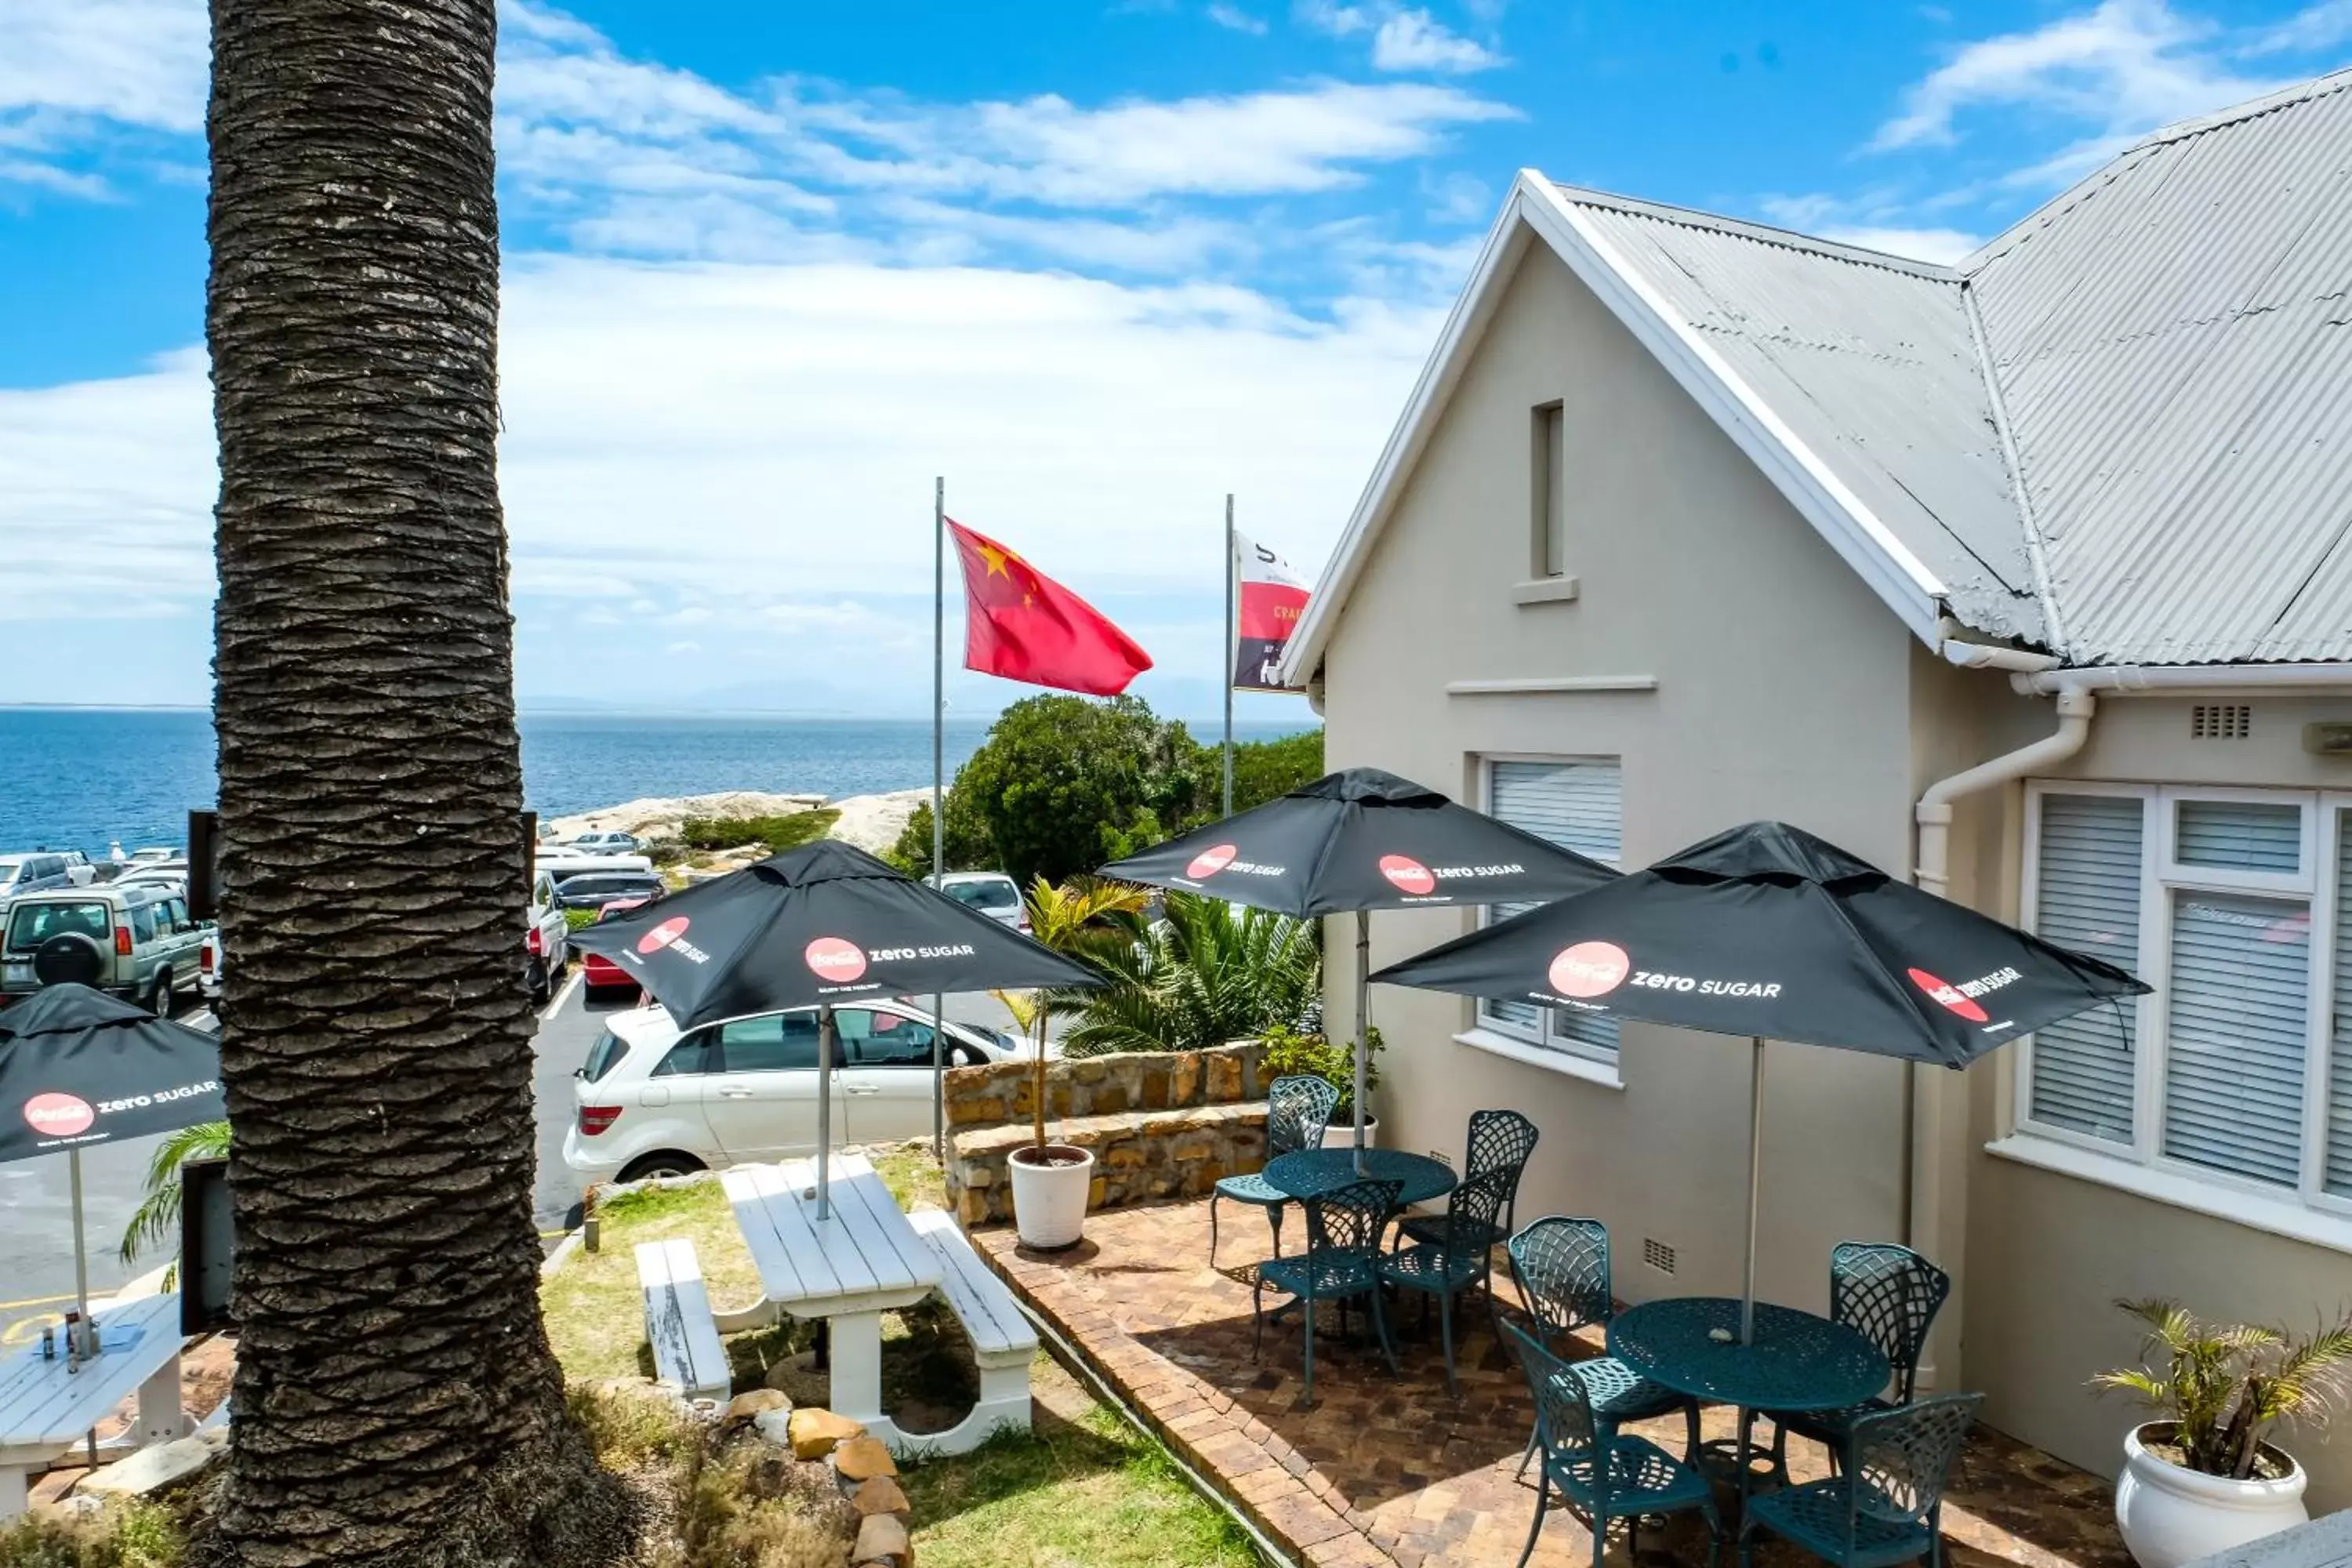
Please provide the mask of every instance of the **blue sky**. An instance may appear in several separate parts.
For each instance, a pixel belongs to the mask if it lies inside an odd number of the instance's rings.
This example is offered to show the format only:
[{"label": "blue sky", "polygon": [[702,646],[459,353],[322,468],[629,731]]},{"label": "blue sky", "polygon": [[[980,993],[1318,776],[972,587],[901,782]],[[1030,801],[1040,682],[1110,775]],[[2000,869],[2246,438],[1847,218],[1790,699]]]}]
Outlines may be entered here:
[{"label": "blue sky", "polygon": [[[1160,661],[1137,689],[1188,715],[1213,708],[1221,497],[1237,491],[1242,526],[1312,573],[1338,534],[1496,205],[1517,169],[1944,260],[1964,255],[2146,131],[2352,60],[2352,4],[1538,4],[1531,0],[1118,0],[1115,3],[503,6],[499,133],[508,266],[501,372],[521,697],[540,700],[918,713],[928,697],[930,480],[946,473],[950,513],[1012,543],[1125,624]],[[201,702],[208,687],[212,456],[201,344],[205,17],[200,0],[0,0],[0,700]],[[1019,694],[1001,682],[958,675],[955,702],[977,712]],[[1244,710],[1278,718],[1296,700],[1253,699]]]}]

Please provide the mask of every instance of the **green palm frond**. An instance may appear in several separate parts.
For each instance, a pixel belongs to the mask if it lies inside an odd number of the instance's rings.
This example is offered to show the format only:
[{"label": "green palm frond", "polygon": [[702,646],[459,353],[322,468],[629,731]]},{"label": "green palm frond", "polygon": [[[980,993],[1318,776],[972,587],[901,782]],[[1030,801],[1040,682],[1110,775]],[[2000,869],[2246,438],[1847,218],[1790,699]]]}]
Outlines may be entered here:
[{"label": "green palm frond", "polygon": [[144,1197],[131,1217],[120,1245],[119,1257],[127,1265],[146,1247],[163,1242],[175,1230],[180,1217],[182,1189],[179,1178],[181,1167],[190,1160],[226,1158],[229,1149],[230,1134],[227,1122],[204,1122],[169,1133],[156,1148],[144,1180]]},{"label": "green palm frond", "polygon": [[2142,1357],[2164,1369],[2129,1368],[2101,1373],[2091,1381],[2099,1390],[2126,1393],[2170,1417],[2186,1464],[2195,1471],[2242,1479],[2254,1474],[2269,1427],[2286,1420],[2319,1426],[2352,1399],[2352,1311],[2302,1340],[2271,1325],[2208,1323],[2170,1300],[2118,1300],[2117,1307],[2147,1326]]}]

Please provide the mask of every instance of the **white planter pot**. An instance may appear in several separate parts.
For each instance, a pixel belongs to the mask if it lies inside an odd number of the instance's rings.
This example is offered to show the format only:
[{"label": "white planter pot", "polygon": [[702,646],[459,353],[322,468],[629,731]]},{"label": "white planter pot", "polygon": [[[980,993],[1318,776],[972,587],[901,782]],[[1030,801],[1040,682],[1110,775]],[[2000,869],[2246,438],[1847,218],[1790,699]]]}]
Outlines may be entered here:
[{"label": "white planter pot", "polygon": [[2290,1474],[2276,1480],[2238,1479],[2194,1472],[2161,1458],[2145,1444],[2152,1431],[2168,1424],[2150,1423],[2134,1430],[2125,1439],[2126,1466],[2116,1484],[2116,1514],[2120,1532],[2138,1568],[2176,1568],[2199,1558],[2226,1551],[2306,1521],[2308,1514],[2302,1500],[2308,1479],[2300,1465],[2284,1454],[2292,1468]]},{"label": "white planter pot", "polygon": [[[1353,1121],[1349,1120],[1333,1120],[1324,1131],[1318,1146],[1325,1149],[1352,1148],[1354,1139]],[[1367,1117],[1364,1129],[1366,1148],[1377,1146],[1378,1117]]]},{"label": "white planter pot", "polygon": [[1036,1249],[1056,1249],[1069,1247],[1080,1240],[1096,1161],[1090,1152],[1066,1145],[1047,1144],[1045,1151],[1068,1163],[1053,1164],[1032,1164],[1026,1158],[1031,1149],[1017,1149],[1007,1158],[1017,1232],[1022,1246]]}]

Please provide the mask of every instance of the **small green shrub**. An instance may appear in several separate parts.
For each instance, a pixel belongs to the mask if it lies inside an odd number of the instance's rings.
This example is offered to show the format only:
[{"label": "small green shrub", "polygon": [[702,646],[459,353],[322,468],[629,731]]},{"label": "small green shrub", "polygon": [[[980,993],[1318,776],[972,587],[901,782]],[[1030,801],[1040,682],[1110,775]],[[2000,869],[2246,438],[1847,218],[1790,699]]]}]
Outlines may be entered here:
[{"label": "small green shrub", "polygon": [[92,1518],[24,1518],[0,1528],[0,1568],[180,1568],[188,1561],[185,1531],[178,1516],[163,1505],[140,1500],[111,1504]]},{"label": "small green shrub", "polygon": [[596,923],[601,914],[601,910],[574,908],[564,910],[568,930],[575,931]]},{"label": "small green shrub", "polygon": [[700,1442],[699,1430],[669,1396],[649,1386],[639,1390],[618,1384],[601,1385],[584,1383],[571,1384],[566,1391],[566,1405],[587,1436],[599,1463],[608,1470],[619,1472],[678,1463],[697,1452]]},{"label": "small green shrub", "polygon": [[699,851],[715,851],[758,846],[772,855],[825,837],[840,816],[837,810],[822,808],[783,815],[738,817],[685,817],[679,835],[686,847]]},{"label": "small green shrub", "polygon": [[[1260,1066],[1262,1082],[1286,1076],[1313,1076],[1328,1081],[1339,1092],[1331,1124],[1353,1123],[1353,1041],[1331,1041],[1319,1033],[1304,1033],[1284,1025],[1265,1030]],[[1384,1045],[1379,1026],[1373,1025],[1367,1033],[1366,1086],[1368,1092],[1379,1087],[1378,1057]]]}]

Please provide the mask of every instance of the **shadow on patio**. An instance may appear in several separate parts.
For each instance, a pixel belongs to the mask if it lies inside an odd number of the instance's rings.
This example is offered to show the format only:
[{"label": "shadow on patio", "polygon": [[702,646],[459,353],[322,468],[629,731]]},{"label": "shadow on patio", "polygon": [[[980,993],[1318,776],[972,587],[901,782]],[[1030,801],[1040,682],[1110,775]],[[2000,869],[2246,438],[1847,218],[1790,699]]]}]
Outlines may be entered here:
[{"label": "shadow on patio", "polygon": [[[1225,1215],[1218,1271],[1209,1268],[1206,1203],[1196,1202],[1090,1214],[1082,1247],[1053,1257],[1021,1252],[1008,1228],[975,1234],[981,1252],[1130,1405],[1298,1561],[1327,1568],[1377,1568],[1377,1564],[1508,1564],[1516,1561],[1533,1515],[1534,1489],[1513,1476],[1533,1413],[1522,1382],[1475,1298],[1455,1326],[1460,1399],[1446,1395],[1434,1315],[1423,1337],[1417,1303],[1407,1303],[1398,1346],[1404,1378],[1391,1381],[1374,1344],[1344,1342],[1328,1310],[1318,1326],[1315,1407],[1298,1410],[1301,1333],[1296,1318],[1267,1325],[1263,1357],[1253,1361],[1248,1263],[1269,1250],[1265,1226],[1256,1215]],[[2129,1568],[2113,1528],[2106,1482],[1979,1426],[1944,1507],[1948,1560],[1958,1568]],[[1643,1563],[1704,1563],[1705,1530],[1687,1519],[1642,1534]],[[1590,1562],[1591,1534],[1571,1516],[1555,1508],[1532,1562],[1556,1568]],[[1765,1568],[1792,1568],[1817,1561],[1774,1541],[1757,1553]],[[1820,1449],[1792,1441],[1792,1467],[1801,1479],[1825,1473]],[[1633,1427],[1679,1453],[1684,1429],[1674,1418]],[[1729,1411],[1708,1411],[1706,1436],[1731,1432]],[[1610,1541],[1610,1563],[1626,1563],[1622,1533]]]}]

